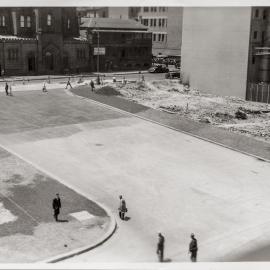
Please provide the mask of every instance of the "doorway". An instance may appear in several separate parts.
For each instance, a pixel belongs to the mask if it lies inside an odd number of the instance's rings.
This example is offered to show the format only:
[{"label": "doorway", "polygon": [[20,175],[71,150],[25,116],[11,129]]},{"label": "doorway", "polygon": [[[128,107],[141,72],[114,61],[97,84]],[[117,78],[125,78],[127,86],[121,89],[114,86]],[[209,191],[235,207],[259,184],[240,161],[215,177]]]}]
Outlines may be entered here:
[{"label": "doorway", "polygon": [[28,71],[30,72],[34,72],[35,70],[35,56],[29,56],[28,59]]},{"label": "doorway", "polygon": [[54,57],[52,53],[48,52],[46,52],[45,57],[45,67],[46,69],[51,71],[54,70]]}]

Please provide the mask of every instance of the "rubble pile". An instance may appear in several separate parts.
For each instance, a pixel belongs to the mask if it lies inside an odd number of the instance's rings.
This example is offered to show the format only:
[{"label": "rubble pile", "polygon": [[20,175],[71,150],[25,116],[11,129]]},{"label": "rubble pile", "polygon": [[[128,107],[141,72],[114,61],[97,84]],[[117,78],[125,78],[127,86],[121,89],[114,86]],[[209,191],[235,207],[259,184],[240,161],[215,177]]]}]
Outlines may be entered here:
[{"label": "rubble pile", "polygon": [[121,95],[121,93],[114,88],[110,86],[106,86],[102,87],[99,87],[101,88],[97,89],[96,93],[102,95],[110,96],[114,96]]},{"label": "rubble pile", "polygon": [[188,89],[176,80],[157,80],[153,81],[128,83],[127,85],[117,84],[112,85],[123,95],[123,97],[146,106],[172,113],[182,115],[195,121],[209,124],[238,133],[244,134],[266,141],[270,141],[270,104],[259,103],[246,101],[237,97],[222,97],[203,93],[196,89],[188,88]]}]

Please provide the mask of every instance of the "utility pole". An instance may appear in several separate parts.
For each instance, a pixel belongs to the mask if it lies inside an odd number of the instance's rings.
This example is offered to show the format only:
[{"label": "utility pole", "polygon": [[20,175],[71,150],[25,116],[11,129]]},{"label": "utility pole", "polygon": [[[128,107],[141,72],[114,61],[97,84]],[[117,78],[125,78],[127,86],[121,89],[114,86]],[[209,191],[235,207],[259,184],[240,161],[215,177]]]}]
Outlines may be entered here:
[{"label": "utility pole", "polygon": [[99,71],[99,49],[100,43],[99,45],[100,41],[99,31],[97,32],[98,44],[98,48],[97,61],[97,74]]},{"label": "utility pole", "polygon": [[97,43],[98,47],[97,56],[97,74],[99,71],[99,53],[100,39],[99,31],[96,20],[95,23],[96,30],[95,28],[95,30],[97,34]]}]

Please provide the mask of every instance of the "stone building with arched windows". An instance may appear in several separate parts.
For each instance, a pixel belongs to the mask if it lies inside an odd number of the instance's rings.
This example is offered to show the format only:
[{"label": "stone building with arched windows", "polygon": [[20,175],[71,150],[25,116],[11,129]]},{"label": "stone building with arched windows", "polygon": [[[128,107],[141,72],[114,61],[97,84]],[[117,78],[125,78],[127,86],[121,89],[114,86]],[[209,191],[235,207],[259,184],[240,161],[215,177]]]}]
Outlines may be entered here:
[{"label": "stone building with arched windows", "polygon": [[2,7],[0,10],[0,75],[19,75],[52,74],[67,73],[90,72],[89,44],[86,39],[80,37],[79,30],[79,24],[76,12],[76,8],[70,7],[41,7],[37,8],[25,7]]}]

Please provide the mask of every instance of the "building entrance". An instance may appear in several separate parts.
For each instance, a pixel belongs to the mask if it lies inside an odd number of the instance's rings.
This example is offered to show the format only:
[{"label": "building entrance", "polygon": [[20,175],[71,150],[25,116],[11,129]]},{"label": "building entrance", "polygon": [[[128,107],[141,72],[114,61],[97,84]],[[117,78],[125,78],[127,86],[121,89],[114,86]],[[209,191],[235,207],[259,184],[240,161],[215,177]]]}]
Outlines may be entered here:
[{"label": "building entrance", "polygon": [[46,70],[52,70],[50,71],[54,70],[54,57],[52,53],[48,52],[46,52],[45,57],[45,66]]},{"label": "building entrance", "polygon": [[28,59],[28,71],[30,72],[34,72],[35,70],[35,56],[29,56]]}]

